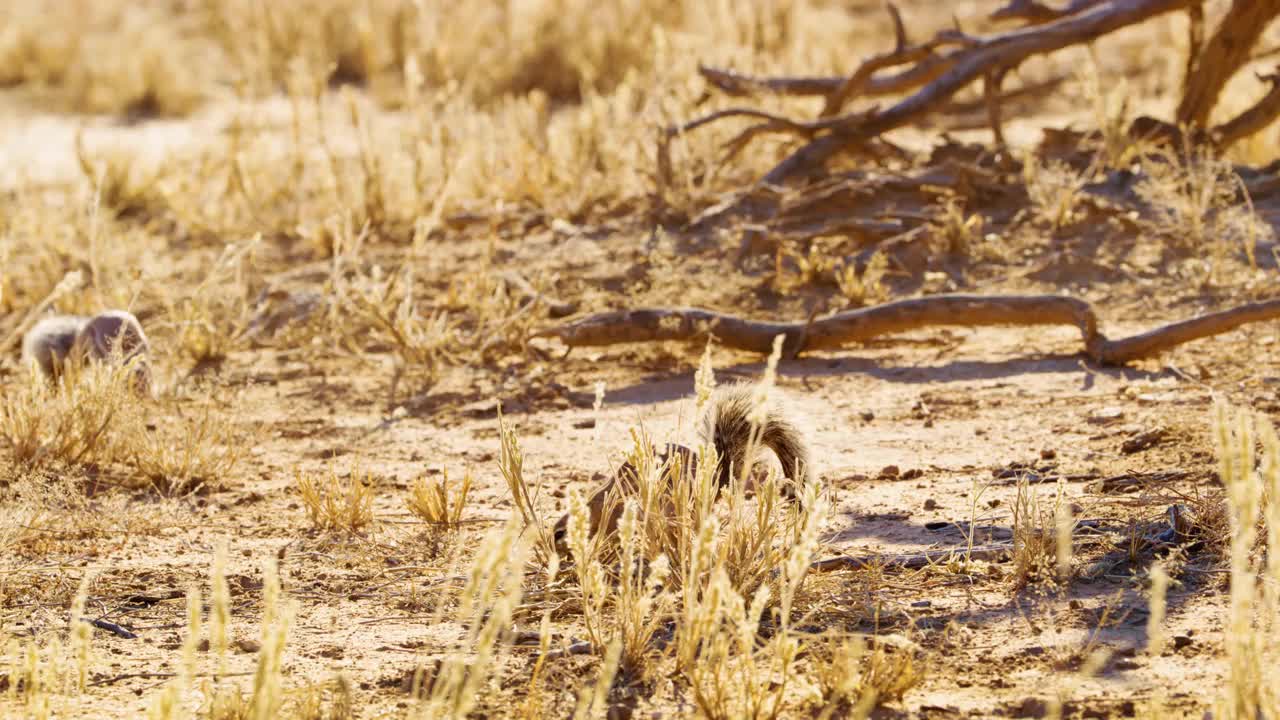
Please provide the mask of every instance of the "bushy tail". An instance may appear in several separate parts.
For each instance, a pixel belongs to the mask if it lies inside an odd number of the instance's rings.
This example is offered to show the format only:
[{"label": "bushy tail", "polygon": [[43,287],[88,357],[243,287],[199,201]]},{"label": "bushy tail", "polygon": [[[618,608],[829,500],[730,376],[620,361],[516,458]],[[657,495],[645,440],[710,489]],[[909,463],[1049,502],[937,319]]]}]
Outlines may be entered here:
[{"label": "bushy tail", "polygon": [[702,439],[713,443],[719,458],[718,481],[721,486],[728,485],[733,473],[740,473],[744,467],[754,465],[755,459],[746,457],[749,452],[766,446],[773,451],[781,463],[784,474],[791,482],[790,490],[796,491],[808,484],[813,471],[810,450],[802,432],[776,393],[772,393],[761,412],[757,407],[758,402],[754,386],[749,385],[734,385],[719,390],[713,395],[700,424]]}]

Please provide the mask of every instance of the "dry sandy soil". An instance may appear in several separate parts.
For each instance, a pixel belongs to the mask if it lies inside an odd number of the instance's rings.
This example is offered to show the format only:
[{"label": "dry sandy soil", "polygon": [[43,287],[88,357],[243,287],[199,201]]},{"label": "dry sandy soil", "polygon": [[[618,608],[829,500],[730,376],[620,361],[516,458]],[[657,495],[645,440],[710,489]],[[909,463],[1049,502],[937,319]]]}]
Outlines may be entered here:
[{"label": "dry sandy soil", "polygon": [[[219,244],[172,224],[150,222],[146,240],[112,249],[114,266],[136,260],[145,281],[164,284],[135,305],[157,344],[158,423],[166,423],[195,395],[227,424],[243,458],[222,476],[202,478],[198,489],[169,492],[132,481],[128,462],[25,464],[0,440],[0,478],[7,510],[0,566],[0,633],[18,643],[67,643],[68,611],[83,577],[91,575],[85,615],[127,628],[133,637],[95,630],[88,689],[51,692],[56,717],[141,717],[180,664],[188,587],[206,587],[217,542],[228,541],[233,638],[226,682],[249,685],[260,647],[264,557],[277,558],[284,592],[297,606],[281,668],[290,701],[344,676],[358,717],[404,717],[415,707],[407,689],[416,669],[464,648],[462,629],[446,609],[481,537],[499,527],[515,510],[499,470],[498,401],[519,439],[546,518],[558,517],[570,491],[587,490],[614,471],[641,425],[657,440],[692,441],[698,345],[628,345],[568,350],[553,338],[443,365],[433,385],[391,384],[394,350],[383,337],[330,352],[263,338],[233,344],[223,358],[197,361],[179,351],[174,307],[157,298],[185,298],[220,252]],[[1179,505],[1199,527],[1220,520],[1221,491],[1209,422],[1214,398],[1280,415],[1278,326],[1262,322],[1122,368],[1098,366],[1080,354],[1078,334],[1068,328],[932,328],[781,362],[777,382],[809,433],[832,510],[821,528],[819,558],[966,549],[965,524],[976,520],[976,545],[1007,541],[1021,478],[1044,502],[1068,502],[1081,522],[1069,581],[1038,577],[1022,586],[1009,558],[812,573],[798,596],[799,632],[875,633],[915,647],[920,682],[876,709],[876,717],[1042,717],[1060,698],[1069,717],[1135,717],[1157,703],[1166,717],[1201,717],[1219,697],[1227,671],[1223,648],[1227,579],[1220,534],[1186,540],[1175,553],[1163,652],[1147,654],[1148,565],[1169,551],[1149,541],[1169,527],[1169,508]],[[563,218],[535,210],[440,226],[419,258],[428,293],[443,293],[453,279],[515,270],[584,311],[643,305],[697,305],[772,319],[852,306],[832,285],[791,279],[772,252],[737,262],[736,236],[706,240],[672,230],[656,238],[645,214],[619,201]],[[1270,240],[1263,238],[1254,267],[1233,247],[1214,282],[1203,282],[1205,251],[1166,252],[1172,241],[1149,226],[1089,213],[1054,230],[998,197],[966,208],[1005,240],[1001,248],[949,254],[935,244],[922,265],[889,270],[879,300],[939,292],[1066,293],[1092,301],[1115,336],[1268,295],[1277,273]],[[21,86],[0,93],[0,181],[10,207],[33,188],[83,185],[74,148],[76,128],[86,127],[86,144],[163,157],[226,129],[230,106],[214,102],[189,117],[131,123],[58,111]],[[296,474],[355,468],[368,473],[375,487],[374,523],[353,532],[314,529],[298,492]],[[330,293],[328,257],[313,244],[268,234],[246,282],[293,292]],[[502,650],[474,715],[518,715],[539,648],[518,640],[537,628],[542,606],[516,616],[516,642]],[[404,506],[414,478],[458,477],[469,468],[476,478],[460,530],[430,530]],[[610,697],[615,716],[685,716],[698,712],[682,680],[663,671],[639,691],[618,684]],[[570,717],[581,685],[593,681],[601,660],[587,653],[549,661],[541,716]],[[1056,99],[1015,112],[1009,130],[1013,143],[1038,141],[1038,128],[1082,120]],[[765,369],[761,357],[719,349],[711,353],[718,381],[756,380]],[[3,330],[13,329],[44,295],[9,275]],[[264,125],[287,133],[289,103],[269,97],[246,107]],[[0,374],[4,403],[30,382],[11,347]],[[570,608],[553,616],[554,643],[584,638],[580,615]],[[912,128],[897,139],[913,148],[941,144],[939,128]],[[1279,196],[1253,198],[1264,226],[1280,221]],[[74,269],[86,243],[72,230],[59,269]],[[370,262],[396,266],[396,245],[370,242]],[[82,311],[114,294],[74,294],[57,306]],[[0,702],[8,717],[32,713],[21,693],[9,692]],[[120,243],[132,242],[128,212],[110,225]],[[795,700],[784,716],[817,716],[821,706]],[[0,688],[15,691],[20,644]],[[1091,676],[1080,668],[1099,649],[1109,651]],[[183,699],[194,710],[207,697],[197,685]],[[200,662],[205,681],[214,668],[204,646]],[[918,213],[943,213],[922,194]],[[9,239],[36,230],[8,224]],[[987,144],[985,131],[956,131]],[[65,196],[85,208],[83,188]],[[243,308],[245,324],[265,311]],[[543,314],[529,328],[558,323]]]}]

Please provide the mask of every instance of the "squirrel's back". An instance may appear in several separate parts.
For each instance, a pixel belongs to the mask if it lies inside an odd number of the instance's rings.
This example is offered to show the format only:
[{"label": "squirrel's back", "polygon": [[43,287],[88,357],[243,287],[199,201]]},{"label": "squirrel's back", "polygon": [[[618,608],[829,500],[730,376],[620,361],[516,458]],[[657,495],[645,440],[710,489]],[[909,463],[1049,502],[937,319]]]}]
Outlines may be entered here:
[{"label": "squirrel's back", "polygon": [[119,360],[132,362],[136,381],[144,388],[150,384],[150,372],[147,362],[149,343],[140,323],[132,313],[120,310],[108,310],[91,317],[64,315],[47,317],[36,323],[25,335],[23,341],[23,360],[37,364],[44,377],[58,377],[65,363],[71,360],[106,360],[119,352]]},{"label": "squirrel's back", "polygon": [[712,442],[719,458],[718,480],[721,485],[727,485],[733,473],[742,473],[744,466],[753,467],[757,459],[746,454],[766,447],[772,450],[781,464],[784,475],[799,487],[807,484],[812,472],[811,455],[804,431],[797,425],[794,412],[776,389],[772,389],[762,401],[755,385],[740,384],[725,387],[715,392],[702,416],[699,430],[703,442]]},{"label": "squirrel's back", "polygon": [[23,342],[22,357],[25,362],[34,362],[46,377],[56,376],[61,365],[71,353],[77,336],[87,323],[90,318],[79,316],[61,315],[48,317],[39,321],[24,335]]},{"label": "squirrel's back", "polygon": [[[734,385],[715,391],[699,422],[701,441],[713,443],[717,457],[716,480],[719,487],[728,486],[734,473],[754,469],[760,448],[770,448],[781,464],[784,474],[790,481],[782,490],[790,497],[799,497],[801,488],[808,484],[813,472],[809,447],[804,434],[778,391],[772,391],[762,405],[753,385]],[[636,468],[629,462],[621,466],[609,481],[596,489],[587,500],[591,533],[614,533],[623,511],[622,496],[635,493],[639,481]],[[693,473],[697,471],[698,453],[689,447],[671,444],[663,448],[654,448],[655,458],[664,472],[672,472],[674,460],[682,472]],[[569,514],[564,514],[555,526],[553,536],[558,553],[568,554],[567,537]]]}]

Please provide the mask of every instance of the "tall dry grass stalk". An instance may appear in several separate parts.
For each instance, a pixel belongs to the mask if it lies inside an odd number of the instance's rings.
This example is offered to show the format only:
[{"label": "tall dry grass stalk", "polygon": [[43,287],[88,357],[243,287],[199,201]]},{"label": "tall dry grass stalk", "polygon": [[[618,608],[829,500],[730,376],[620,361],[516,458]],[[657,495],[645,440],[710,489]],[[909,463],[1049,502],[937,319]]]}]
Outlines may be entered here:
[{"label": "tall dry grass stalk", "polygon": [[[1229,681],[1224,696],[1218,701],[1215,716],[1236,720],[1280,716],[1280,695],[1275,690],[1280,684],[1280,624],[1280,559],[1272,543],[1280,539],[1280,439],[1270,421],[1248,410],[1231,408],[1220,400],[1214,406],[1213,429],[1219,458],[1219,472],[1226,490],[1231,528],[1230,556],[1231,588],[1225,639]],[[1265,560],[1260,557],[1259,545],[1266,540]],[[1255,442],[1261,446],[1261,458],[1255,454]]]},{"label": "tall dry grass stalk", "polygon": [[1170,578],[1162,563],[1153,563],[1149,572],[1150,584],[1150,604],[1147,625],[1147,653],[1154,657],[1159,657],[1165,646],[1166,633],[1164,627],[1167,604],[1167,594]]},{"label": "tall dry grass stalk", "polygon": [[210,592],[209,631],[210,650],[214,653],[218,675],[226,674],[226,658],[231,636],[231,598],[227,578],[228,548],[227,539],[217,540],[210,572]]},{"label": "tall dry grass stalk", "polygon": [[81,693],[85,692],[92,659],[92,640],[93,628],[85,619],[85,608],[88,597],[88,592],[92,577],[87,573],[82,579],[72,603],[69,625],[70,646],[76,669],[76,690]]},{"label": "tall dry grass stalk", "polygon": [[533,551],[538,562],[545,568],[553,563],[558,563],[552,527],[544,521],[537,507],[540,486],[531,487],[525,477],[523,463],[524,458],[517,434],[506,422],[499,404],[498,411],[500,449],[498,462],[500,472],[511,494],[513,505],[525,529],[533,531]]},{"label": "tall dry grass stalk", "polygon": [[513,520],[484,539],[467,574],[467,583],[457,599],[456,622],[465,629],[464,651],[447,656],[430,677],[420,670],[415,680],[414,694],[421,698],[413,712],[417,718],[448,718],[465,717],[476,709],[480,692],[491,679],[497,654],[512,629],[513,617],[523,595],[523,570],[530,553],[529,543],[524,537],[520,523]]}]

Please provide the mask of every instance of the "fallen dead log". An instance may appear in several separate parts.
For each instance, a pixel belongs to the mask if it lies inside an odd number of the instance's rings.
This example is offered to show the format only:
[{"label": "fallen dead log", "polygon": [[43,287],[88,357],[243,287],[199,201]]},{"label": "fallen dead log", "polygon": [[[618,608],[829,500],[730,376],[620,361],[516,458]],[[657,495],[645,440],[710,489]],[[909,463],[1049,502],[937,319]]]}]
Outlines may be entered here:
[{"label": "fallen dead log", "polygon": [[907,331],[936,326],[1030,326],[1061,325],[1074,326],[1080,331],[1086,355],[1102,365],[1121,365],[1140,358],[1149,357],[1190,341],[1224,333],[1246,324],[1280,318],[1280,299],[1251,303],[1154,328],[1146,332],[1114,340],[1099,332],[1097,315],[1090,303],[1076,298],[1054,295],[986,296],[955,294],[901,300],[798,322],[758,321],[699,308],[647,308],[599,313],[537,332],[534,337],[554,337],[571,347],[666,341],[704,341],[712,335],[725,347],[764,354],[771,353],[775,337],[783,336],[783,354],[789,358],[806,351],[831,349]]}]

